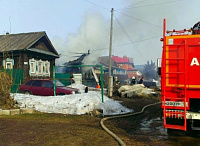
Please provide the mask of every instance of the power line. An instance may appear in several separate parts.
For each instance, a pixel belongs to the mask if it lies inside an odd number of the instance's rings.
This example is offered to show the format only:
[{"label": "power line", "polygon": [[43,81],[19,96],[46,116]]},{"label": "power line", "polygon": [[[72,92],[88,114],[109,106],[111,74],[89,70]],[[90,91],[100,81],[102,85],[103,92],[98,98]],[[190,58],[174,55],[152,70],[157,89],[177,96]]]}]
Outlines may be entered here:
[{"label": "power line", "polygon": [[[140,40],[134,41],[129,42],[117,45],[114,45],[113,48],[121,47],[122,46],[129,45],[135,43],[141,42],[149,40],[160,37],[162,37],[162,35],[157,35],[159,36],[155,36],[148,38]],[[94,51],[106,50],[110,47],[105,47],[103,48],[91,50],[91,52]],[[61,53],[61,56],[66,56],[73,57],[75,56],[67,55],[62,55]],[[117,49],[112,49],[115,50]]]},{"label": "power line", "polygon": [[[132,39],[125,29],[121,24],[115,15],[114,15],[117,23],[118,23],[123,32],[125,33],[132,43],[134,41]],[[135,48],[137,52],[141,55],[141,57],[145,60],[143,55],[140,50],[136,47],[133,46],[133,43],[130,44],[134,47],[132,48]]]},{"label": "power line", "polygon": [[162,2],[163,3],[152,4],[140,6],[136,6],[130,7],[131,6],[120,9],[118,9],[115,11],[119,10],[123,10],[135,8],[149,7],[151,6],[162,5],[163,4],[176,2],[181,1],[185,1],[183,0],[173,0],[175,1]]},{"label": "power line", "polygon": [[145,0],[135,3],[132,5],[119,9],[116,10],[120,10],[127,9],[129,8],[134,5],[134,6],[138,4],[140,4],[148,0]]},{"label": "power line", "polygon": [[[120,47],[120,46],[129,45],[133,43],[136,43],[145,41],[156,38],[161,37],[163,36],[161,35],[157,35],[159,36],[156,36],[144,39],[140,40],[134,41],[129,42],[117,45],[114,45],[113,48]],[[109,48],[103,47],[105,48],[90,50],[93,51],[98,51],[107,49]]]},{"label": "power line", "polygon": [[118,12],[119,13],[123,15],[134,19],[147,24],[151,25],[155,27],[157,27],[162,29],[163,28],[159,26],[148,22],[134,17],[132,16],[130,16],[124,13]]},{"label": "power line", "polygon": [[88,0],[84,0],[87,1],[87,2],[92,4],[103,9],[110,11],[110,10],[102,6]]},{"label": "power line", "polygon": [[132,41],[127,43],[116,45],[118,46],[114,46],[112,47],[117,47],[131,44],[132,43],[136,43],[141,42],[152,39],[160,37],[162,37],[162,35],[157,36],[153,37],[140,40],[136,41]]}]

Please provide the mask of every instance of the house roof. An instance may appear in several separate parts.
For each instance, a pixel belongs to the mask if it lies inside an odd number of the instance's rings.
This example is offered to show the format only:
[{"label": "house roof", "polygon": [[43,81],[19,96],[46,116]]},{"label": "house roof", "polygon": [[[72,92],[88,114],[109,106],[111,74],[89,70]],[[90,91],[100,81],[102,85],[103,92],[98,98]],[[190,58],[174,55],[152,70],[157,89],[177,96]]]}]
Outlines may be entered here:
[{"label": "house roof", "polygon": [[31,49],[27,49],[28,51],[35,52],[43,54],[57,57],[58,55],[55,54],[51,52],[49,52],[42,50],[34,48],[29,48]]},{"label": "house roof", "polygon": [[116,56],[112,56],[112,59],[117,63],[132,63],[134,62],[130,62],[130,61],[128,57],[123,57],[123,58]]},{"label": "house roof", "polygon": [[[103,65],[108,67],[109,65],[109,56],[101,56],[103,57],[99,57],[98,62]],[[112,58],[111,62],[111,66],[114,67],[118,68],[118,67],[114,60]]]},{"label": "house roof", "polygon": [[49,55],[54,54],[54,56],[59,57],[58,53],[57,52],[51,43],[47,35],[46,36],[46,32],[42,31],[43,32],[32,32],[26,33],[12,34],[0,35],[0,52],[5,52],[21,50],[30,50],[31,46],[32,46],[38,41],[43,38],[47,41],[48,44],[51,49],[51,50]]},{"label": "house roof", "polygon": [[85,53],[80,56],[80,57],[75,60],[67,62],[66,62],[62,65],[81,65],[84,58],[90,54],[89,52],[87,53]]}]

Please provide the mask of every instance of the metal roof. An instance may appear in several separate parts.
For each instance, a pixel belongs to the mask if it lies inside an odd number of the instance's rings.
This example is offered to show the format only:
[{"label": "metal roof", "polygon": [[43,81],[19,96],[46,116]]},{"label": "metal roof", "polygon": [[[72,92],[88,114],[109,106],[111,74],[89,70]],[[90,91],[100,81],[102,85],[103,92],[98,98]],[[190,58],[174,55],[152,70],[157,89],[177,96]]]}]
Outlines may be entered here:
[{"label": "metal roof", "polygon": [[[109,56],[102,56],[98,58],[98,62],[104,66],[105,67],[109,67]],[[117,68],[122,70],[126,70],[125,69],[121,68],[118,67],[116,63],[112,58],[111,60],[111,68],[115,68],[116,69]]]},{"label": "metal roof", "polygon": [[0,35],[0,52],[6,52],[20,50],[29,50],[30,52],[30,47],[43,37],[45,37],[47,41],[50,45],[54,52],[51,54],[50,52],[51,56],[53,53],[55,56],[59,56],[57,52],[51,43],[45,32],[46,31],[41,31],[43,32],[34,32],[26,33],[12,34]]},{"label": "metal roof", "polygon": [[123,58],[116,56],[112,56],[112,59],[117,63],[131,63],[132,64],[134,62],[129,61],[129,58],[125,56]]}]

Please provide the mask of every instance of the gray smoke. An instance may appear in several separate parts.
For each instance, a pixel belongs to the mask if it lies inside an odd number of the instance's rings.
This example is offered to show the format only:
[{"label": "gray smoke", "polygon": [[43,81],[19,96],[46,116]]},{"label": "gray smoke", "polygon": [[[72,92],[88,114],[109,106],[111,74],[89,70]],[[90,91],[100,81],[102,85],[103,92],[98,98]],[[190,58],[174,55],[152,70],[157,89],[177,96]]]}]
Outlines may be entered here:
[{"label": "gray smoke", "polygon": [[63,64],[61,63],[65,62],[76,59],[71,56],[78,55],[79,54],[74,54],[69,52],[86,53],[90,50],[90,54],[88,59],[88,57],[86,57],[85,64],[94,64],[94,61],[96,61],[98,57],[102,55],[103,53],[107,52],[107,49],[101,49],[104,48],[108,48],[109,44],[109,26],[106,24],[110,23],[99,13],[95,12],[94,13],[90,13],[86,14],[85,19],[79,28],[78,33],[74,34],[69,34],[66,42],[64,42],[59,39],[58,38],[53,40],[55,42],[55,46],[58,45],[57,47],[59,47],[61,51],[61,57],[58,62],[58,64]]},{"label": "gray smoke", "polygon": [[[132,6],[128,9],[120,10],[116,8],[116,11],[114,11],[114,15],[113,46],[112,54],[121,57],[126,56],[134,58],[134,64],[146,64],[147,60],[151,60],[156,63],[156,59],[161,57],[162,47],[162,43],[159,41],[163,34],[163,19],[166,18],[167,20],[167,28],[170,30],[175,29],[179,29],[190,28],[196,21],[196,19],[191,20],[191,14],[189,17],[187,14],[192,8],[191,6],[183,2],[184,1],[167,3],[167,0],[159,1],[161,0],[145,0],[141,1],[131,0],[126,0],[125,2],[127,6]],[[85,14],[85,18],[81,24],[76,34],[68,34],[66,41],[55,37],[52,41],[57,49],[61,55],[60,59],[57,60],[57,64],[61,65],[63,63],[72,60],[77,59],[72,57],[75,54],[71,54],[68,52],[75,52],[86,53],[90,49],[91,54],[84,60],[85,64],[94,64],[98,57],[104,55],[109,55],[110,23],[110,17],[105,18],[102,14],[95,11]],[[108,16],[110,16],[110,12],[108,10]],[[188,22],[189,20],[194,21],[189,23]],[[158,4],[160,3],[166,3],[164,4]]]}]

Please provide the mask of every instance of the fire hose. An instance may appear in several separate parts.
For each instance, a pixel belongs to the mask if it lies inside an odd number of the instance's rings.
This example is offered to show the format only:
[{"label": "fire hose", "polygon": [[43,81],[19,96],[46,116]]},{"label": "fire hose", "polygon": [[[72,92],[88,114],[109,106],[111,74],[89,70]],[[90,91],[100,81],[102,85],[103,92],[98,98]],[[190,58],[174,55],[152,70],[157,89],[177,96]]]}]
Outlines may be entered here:
[{"label": "fire hose", "polygon": [[100,124],[103,129],[109,134],[118,142],[120,146],[125,146],[125,143],[115,134],[106,127],[103,122],[107,120],[119,118],[122,118],[131,116],[138,115],[144,112],[145,109],[150,106],[156,105],[162,102],[158,102],[156,103],[150,104],[143,107],[141,111],[133,113],[132,113],[121,115],[116,116],[108,117],[101,119]]}]

